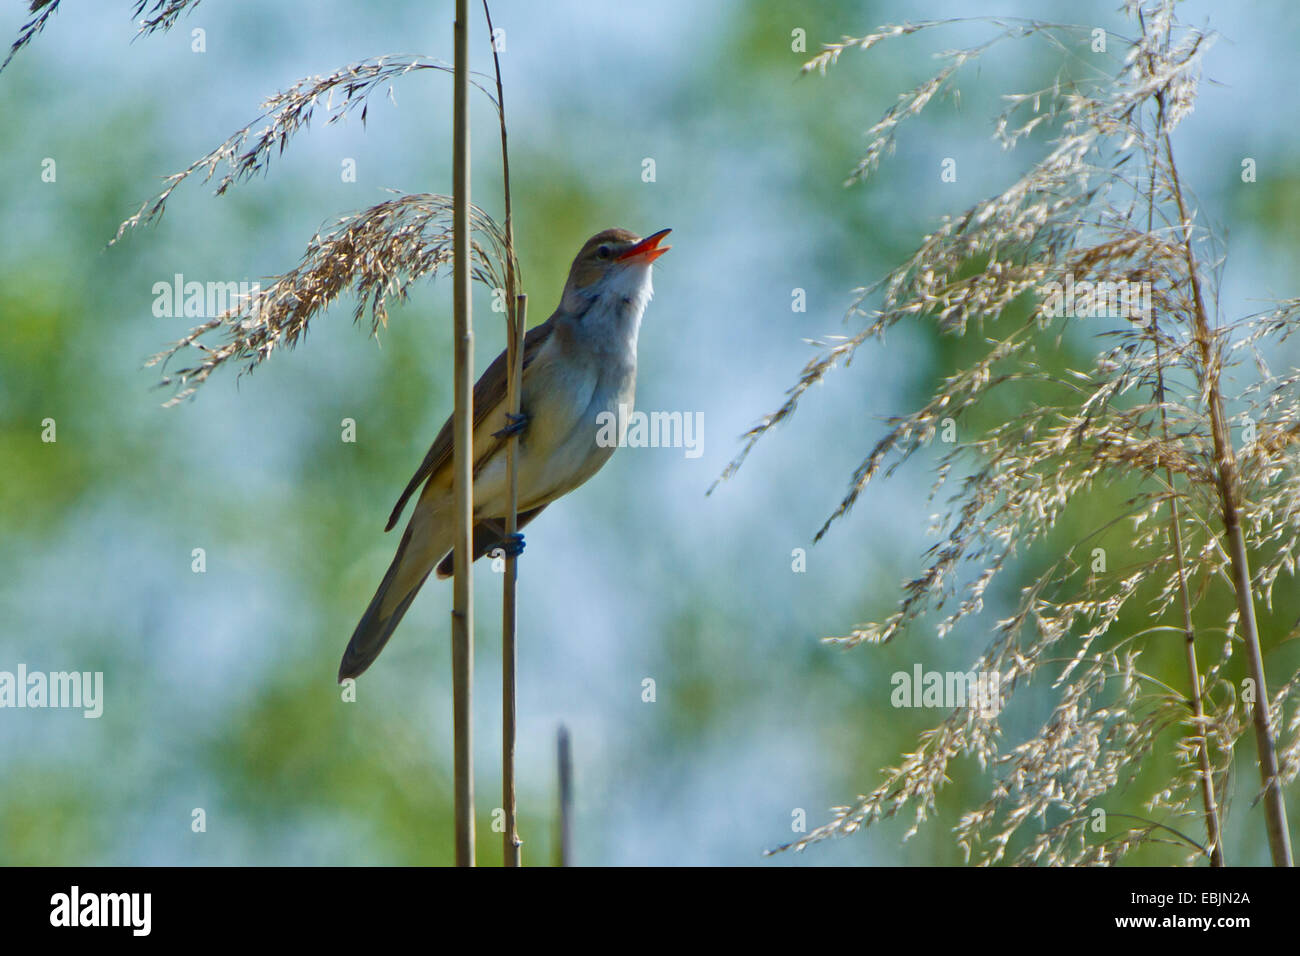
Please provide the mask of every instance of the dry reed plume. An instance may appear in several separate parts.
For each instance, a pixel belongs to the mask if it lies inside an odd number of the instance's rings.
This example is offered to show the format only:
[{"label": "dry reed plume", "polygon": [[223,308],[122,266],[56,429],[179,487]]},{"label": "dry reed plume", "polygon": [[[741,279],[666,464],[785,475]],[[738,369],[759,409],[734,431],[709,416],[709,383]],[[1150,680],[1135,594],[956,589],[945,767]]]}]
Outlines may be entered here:
[{"label": "dry reed plume", "polygon": [[[971,668],[1000,674],[1003,706],[1032,678],[1049,681],[1056,696],[1050,714],[1025,741],[1006,746],[1000,719],[982,717],[972,701],[926,732],[875,789],[834,810],[829,821],[786,846],[800,849],[910,810],[910,837],[929,816],[956,757],[973,756],[991,779],[986,801],[963,811],[954,830],[968,857],[983,863],[1089,864],[1114,862],[1146,841],[1176,842],[1194,859],[1224,862],[1220,818],[1240,736],[1255,731],[1262,812],[1274,863],[1291,862],[1282,789],[1300,770],[1300,672],[1286,679],[1264,708],[1250,705],[1225,669],[1240,651],[1260,699],[1266,698],[1256,607],[1271,612],[1274,583],[1282,572],[1293,575],[1300,536],[1300,376],[1272,374],[1261,347],[1291,335],[1300,324],[1300,299],[1233,322],[1219,323],[1215,290],[1220,253],[1212,233],[1197,223],[1189,192],[1177,169],[1169,134],[1192,113],[1203,58],[1214,36],[1177,22],[1172,0],[1127,1],[1135,38],[1106,37],[1123,51],[1113,71],[1074,78],[1065,66],[1047,88],[1005,97],[993,134],[1007,150],[1037,142],[1043,151],[1009,188],[940,223],[903,264],[855,294],[845,319],[860,329],[823,347],[778,407],[743,437],[741,450],[719,480],[731,476],[765,432],[793,415],[805,391],[899,322],[930,321],[946,334],[978,338],[983,355],[946,378],[923,407],[888,420],[888,431],[865,455],[817,539],[850,510],[873,482],[928,446],[948,421],[968,434],[938,458],[933,496],[950,491],[937,543],[888,616],[828,640],[850,647],[888,643],[933,614],[940,636],[982,611],[986,592],[1015,555],[1042,546],[1070,507],[1083,507],[1090,489],[1108,485],[1125,491],[1124,507],[1062,553],[1023,590]],[[998,34],[980,46],[946,52],[942,69],[885,111],[847,185],[867,180],[892,150],[899,127],[952,87],[959,71],[1007,40],[1043,39],[1065,53],[1091,40],[1090,28],[988,17]],[[1056,317],[1044,290],[1067,282],[1148,284],[1150,310],[1131,318]],[[1104,796],[1127,802],[1144,758],[1163,747],[1177,752],[1177,773],[1143,795],[1144,809],[1095,834],[1093,810]],[[945,25],[928,22],[888,27],[825,47],[802,71],[826,73],[846,53]],[[1177,690],[1142,669],[1144,650],[1170,639],[1186,642],[1186,688]],[[1090,366],[1053,374],[1034,355],[1083,331],[1098,345]],[[1234,449],[1223,393],[1244,357],[1255,359],[1258,378],[1233,396],[1239,422],[1251,421],[1255,438]],[[1125,522],[1132,528],[1126,560],[1098,572],[1090,555],[1098,536]],[[972,409],[994,395],[1018,409],[1007,421],[981,429],[965,424]],[[1134,633],[1118,633],[1119,616],[1137,612],[1150,624]],[[1207,617],[1213,596],[1232,597],[1226,620]]]},{"label": "dry reed plume", "polygon": [[[433,194],[403,195],[339,219],[332,228],[313,236],[297,266],[271,278],[256,292],[218,316],[193,328],[187,335],[148,360],[147,366],[162,365],[191,348],[202,354],[196,362],[162,378],[161,384],[175,387],[169,407],[192,395],[214,371],[233,360],[248,372],[279,348],[290,348],[301,339],[313,317],[349,291],[356,293],[355,321],[370,310],[372,335],[387,322],[388,301],[404,299],[412,283],[452,265],[452,197]],[[392,55],[352,64],[325,76],[307,77],[264,101],[260,115],[182,171],[166,177],[164,189],[120,225],[112,242],[117,242],[131,229],[160,219],[174,190],[193,175],[206,183],[216,180],[216,196],[268,168],[272,158],[286,148],[294,134],[306,128],[319,108],[331,125],[358,111],[364,123],[370,96],[400,77],[421,69],[451,73],[448,65],[416,56]],[[475,206],[471,211],[473,278],[494,289],[507,289],[508,238],[504,229],[487,213]],[[220,330],[226,334],[221,345],[208,345],[204,337]],[[474,83],[497,107],[497,101],[486,86]]]}]

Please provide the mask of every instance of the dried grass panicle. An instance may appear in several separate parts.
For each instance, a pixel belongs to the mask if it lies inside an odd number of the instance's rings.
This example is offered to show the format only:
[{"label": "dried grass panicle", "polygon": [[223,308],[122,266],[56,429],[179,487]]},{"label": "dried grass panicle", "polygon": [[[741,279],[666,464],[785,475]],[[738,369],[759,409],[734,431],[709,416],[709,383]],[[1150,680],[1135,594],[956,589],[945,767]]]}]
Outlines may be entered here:
[{"label": "dried grass panicle", "polygon": [[[803,393],[899,321],[925,321],[954,336],[979,331],[983,355],[946,378],[919,409],[888,419],[885,434],[866,454],[816,539],[850,511],[868,486],[931,444],[946,419],[961,423],[967,437],[938,459],[933,498],[949,489],[936,543],[888,616],[831,640],[849,646],[887,642],[934,614],[940,636],[983,610],[984,595],[1012,560],[1059,530],[1062,516],[1101,484],[1121,490],[1122,510],[1073,543],[1023,591],[972,670],[998,672],[1003,705],[1035,676],[1051,682],[1058,702],[1035,735],[1005,749],[1000,722],[966,705],[928,732],[878,786],[787,847],[798,849],[911,810],[910,836],[931,814],[954,757],[972,754],[993,778],[988,801],[963,813],[954,831],[967,856],[982,863],[1111,863],[1151,841],[1181,845],[1190,861],[1211,854],[1204,832],[1221,806],[1238,739],[1252,728],[1251,710],[1225,672],[1242,638],[1238,611],[1184,628],[1212,593],[1234,593],[1233,564],[1220,509],[1236,505],[1258,566],[1249,586],[1267,608],[1278,575],[1294,575],[1300,528],[1300,375],[1273,376],[1261,349],[1300,328],[1300,300],[1233,323],[1206,323],[1202,291],[1213,292],[1222,258],[1213,234],[1183,213],[1188,189],[1178,176],[1167,134],[1191,113],[1210,34],[1177,22],[1172,0],[1127,0],[1135,38],[1107,37],[1121,51],[1109,75],[1086,64],[1081,78],[1068,71],[1092,29],[987,17],[998,34],[977,47],[945,53],[942,69],[886,109],[848,183],[862,182],[889,152],[901,125],[954,83],[957,73],[1005,39],[1043,39],[1064,52],[1062,70],[1048,88],[1007,96],[993,135],[1009,151],[1038,142],[1040,153],[1007,189],[940,223],[904,263],[855,293],[845,316],[858,330],[823,344],[778,408],[743,436],[741,450],[718,480],[732,476],[764,433],[794,415]],[[1049,283],[1145,285],[1150,298],[1136,316],[1070,319],[1049,309]],[[1188,690],[1169,686],[1141,668],[1147,641],[1182,639],[1189,632],[1200,649],[1223,638],[1197,681],[1202,711],[1190,707]],[[1144,757],[1158,750],[1175,754],[1175,773],[1144,795],[1142,813],[1119,814],[1101,838],[1091,830],[1093,808],[1134,781]],[[1239,384],[1235,408],[1258,429],[1238,460],[1239,483],[1209,411],[1246,356],[1255,358],[1255,382]],[[1273,696],[1272,725],[1281,733],[1278,777],[1289,782],[1300,772],[1299,674]],[[945,21],[891,26],[826,47],[803,68],[824,73],[845,52],[944,26]],[[1061,372],[1041,368],[1034,356],[1078,332],[1091,333],[1098,347],[1090,365]],[[1089,555],[1104,534],[1128,529],[1121,560],[1095,571]],[[969,421],[968,412],[995,395],[1020,412],[988,428]],[[1151,623],[1136,634],[1116,634],[1121,613]]]},{"label": "dried grass panicle", "polygon": [[[438,194],[403,195],[341,219],[327,233],[314,235],[299,263],[223,313],[193,328],[187,335],[147,361],[146,366],[163,365],[189,347],[200,351],[202,359],[163,378],[160,384],[177,388],[166,405],[171,406],[194,394],[215,370],[233,360],[250,370],[280,348],[292,347],[306,332],[310,318],[351,289],[358,295],[353,319],[359,322],[368,307],[373,335],[387,322],[388,301],[405,298],[410,284],[452,262],[452,198]],[[358,111],[365,122],[370,95],[402,76],[422,69],[453,73],[450,65],[418,56],[389,55],[354,63],[323,76],[307,77],[264,101],[260,116],[183,170],[166,178],[164,188],[121,224],[110,244],[118,242],[127,231],[160,219],[175,188],[197,173],[205,183],[217,178],[216,196],[267,168],[275,154],[282,153],[296,133],[308,126],[319,108],[331,125]],[[471,208],[473,278],[496,290],[506,286],[508,244],[503,230],[483,209]],[[143,29],[167,29],[186,6],[188,0],[156,0]],[[210,347],[206,338],[221,329],[226,337],[222,344]],[[473,81],[496,107],[500,106],[489,88]]]},{"label": "dried grass panicle", "polygon": [[4,61],[0,65],[0,72],[5,69],[21,49],[27,45],[42,31],[49,20],[58,9],[61,0],[30,0],[29,9],[31,19],[21,25],[17,37],[11,45],[10,49]]},{"label": "dried grass panicle", "polygon": [[[194,393],[213,372],[228,362],[243,362],[249,371],[279,348],[292,348],[307,331],[309,320],[350,289],[358,295],[353,317],[358,323],[369,309],[373,335],[386,323],[389,300],[404,299],[412,283],[452,263],[452,198],[444,195],[404,195],[341,219],[332,230],[313,236],[299,264],[220,315],[192,329],[189,334],[149,360],[146,366],[163,365],[185,349],[198,349],[202,360],[165,377],[160,384],[178,389],[166,404],[171,407]],[[491,217],[476,207],[471,207],[473,278],[492,288],[505,288],[506,236]],[[219,330],[225,331],[225,343],[209,347],[203,338]]]},{"label": "dried grass panicle", "polygon": [[138,19],[139,34],[146,35],[159,31],[165,32],[170,29],[184,12],[192,12],[202,0],[135,0],[134,17]]},{"label": "dried grass panicle", "polygon": [[[319,107],[327,113],[327,125],[336,123],[360,109],[361,120],[366,121],[369,96],[379,88],[412,71],[429,70],[451,73],[451,67],[440,61],[409,55],[388,55],[351,64],[324,76],[307,77],[264,101],[259,116],[184,170],[166,177],[165,188],[120,225],[112,242],[119,241],[127,230],[154,222],[162,215],[173,191],[190,176],[201,172],[205,183],[211,181],[223,165],[226,170],[217,182],[216,195],[222,195],[232,186],[268,169],[273,156],[284,151],[294,134],[309,124]],[[476,86],[495,103],[491,90],[476,82]],[[266,124],[254,135],[253,128],[263,120]]]},{"label": "dried grass panicle", "polygon": [[[183,12],[196,8],[200,0],[134,0],[133,16],[139,20],[139,35],[148,35],[156,32],[169,30]],[[0,68],[1,72],[20,50],[27,45],[42,31],[46,24],[60,6],[61,0],[30,0],[29,5],[30,20],[21,25],[18,34]]]}]

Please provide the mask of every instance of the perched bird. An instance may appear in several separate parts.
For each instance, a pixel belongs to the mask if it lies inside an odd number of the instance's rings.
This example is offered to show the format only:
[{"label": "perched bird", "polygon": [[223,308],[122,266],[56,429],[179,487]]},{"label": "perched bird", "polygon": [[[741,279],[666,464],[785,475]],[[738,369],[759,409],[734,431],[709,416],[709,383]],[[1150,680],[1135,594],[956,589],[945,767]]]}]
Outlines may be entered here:
[{"label": "perched bird", "polygon": [[[573,261],[559,306],[549,319],[525,334],[520,416],[508,415],[506,352],[501,352],[473,388],[474,560],[500,546],[516,554],[522,547],[522,534],[508,541],[503,523],[508,506],[505,444],[509,435],[517,433],[518,525],[521,529],[553,501],[587,481],[613,454],[614,444],[598,440],[602,412],[618,415],[620,404],[631,408],[634,399],[638,334],[642,316],[652,295],[651,264],[671,247],[658,245],[670,230],[664,229],[643,239],[624,229],[608,229],[589,238]],[[362,674],[382,650],[431,571],[441,578],[452,576],[454,529],[452,486],[453,423],[449,417],[394,507],[385,530],[393,529],[411,496],[423,485],[393,561],[348,643],[339,670],[339,681]]]}]

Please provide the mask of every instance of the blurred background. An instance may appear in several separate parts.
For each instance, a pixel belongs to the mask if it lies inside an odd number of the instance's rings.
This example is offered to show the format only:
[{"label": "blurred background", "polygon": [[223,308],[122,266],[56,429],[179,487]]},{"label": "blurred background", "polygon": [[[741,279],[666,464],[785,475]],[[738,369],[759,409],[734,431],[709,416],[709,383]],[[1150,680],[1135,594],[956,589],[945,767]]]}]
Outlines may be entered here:
[{"label": "blurred background", "polygon": [[[203,4],[169,33],[133,41],[130,3],[69,1],[0,77],[0,462],[0,669],[104,671],[103,717],[67,710],[0,710],[0,862],[34,864],[410,864],[451,862],[450,584],[430,582],[350,704],[334,684],[339,655],[398,543],[382,525],[451,405],[450,281],[422,284],[375,342],[351,322],[351,299],[315,319],[306,342],[240,379],[224,373],[172,410],[143,361],[197,322],[153,315],[155,282],[259,281],[292,267],[318,228],[400,192],[450,192],[451,83],[447,75],[410,74],[347,123],[301,132],[262,176],[218,198],[196,181],[178,189],[162,222],[105,249],[116,229],[161,183],[257,116],[262,99],[301,78],[389,52],[452,58],[451,2]],[[588,235],[607,227],[674,230],[640,337],[639,408],[704,413],[703,455],[672,448],[623,448],[595,478],[531,525],[520,573],[519,800],[525,863],[550,863],[554,845],[556,728],[571,729],[575,763],[575,860],[581,864],[953,864],[963,859],[947,828],[989,788],[973,764],[956,766],[933,822],[903,843],[904,819],[794,855],[768,856],[803,810],[810,828],[877,782],[945,712],[891,708],[889,675],[898,670],[965,670],[1041,558],[1030,553],[989,598],[984,615],[943,640],[922,626],[888,647],[842,651],[819,641],[885,615],[932,540],[924,461],[877,486],[814,548],[811,540],[891,415],[906,410],[975,348],[918,325],[866,349],[805,398],[795,418],[764,439],[736,477],[705,496],[749,427],[774,408],[816,350],[805,340],[839,334],[852,292],[901,260],[941,215],[1005,188],[1042,143],[1005,156],[989,136],[1002,93],[1050,84],[1064,54],[1037,41],[1004,44],[910,128],[869,184],[841,187],[881,112],[935,70],[934,52],[987,39],[995,29],[975,22],[845,55],[827,77],[800,77],[791,31],[806,31],[807,49],[890,22],[982,13],[1029,16],[1133,31],[1109,2],[814,2],[498,3],[518,240],[532,323],[554,309],[571,258]],[[1300,144],[1290,104],[1300,9],[1289,3],[1184,3],[1182,18],[1218,29],[1198,107],[1176,138],[1181,171],[1227,244],[1220,310],[1231,317],[1293,294],[1300,236]],[[499,863],[499,574],[477,564],[476,752],[479,862]],[[500,215],[499,141],[488,101],[474,97],[474,201]],[[1266,860],[1247,747],[1245,783],[1226,832],[1235,863]],[[504,322],[476,288],[477,368],[504,346]],[[1043,715],[1032,696],[1008,721],[1009,744]],[[0,38],[7,47],[25,18],[25,3],[0,9]],[[475,9],[473,64],[491,70],[486,31]],[[1183,857],[1155,846],[1131,859],[1158,865]],[[1241,157],[1257,159],[1259,182],[1241,183]],[[943,158],[957,158],[958,182],[939,183]],[[45,418],[57,421],[57,443],[39,440]],[[341,441],[342,419],[356,420],[356,443]]]}]

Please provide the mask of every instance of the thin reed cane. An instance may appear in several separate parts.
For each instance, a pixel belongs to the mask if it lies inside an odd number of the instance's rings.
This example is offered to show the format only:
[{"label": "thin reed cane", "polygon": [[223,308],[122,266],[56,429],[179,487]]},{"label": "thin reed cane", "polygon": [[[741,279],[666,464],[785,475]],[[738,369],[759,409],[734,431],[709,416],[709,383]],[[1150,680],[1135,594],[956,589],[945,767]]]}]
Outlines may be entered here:
[{"label": "thin reed cane", "polygon": [[1269,714],[1270,704],[1255,613],[1253,586],[1241,520],[1241,485],[1227,425],[1220,383],[1221,364],[1213,348],[1214,333],[1211,329],[1200,283],[1199,266],[1192,247],[1192,221],[1188,213],[1169,138],[1166,132],[1162,138],[1170,174],[1169,183],[1179,214],[1192,297],[1195,339],[1208,385],[1206,396],[1214,451],[1215,475],[1223,526],[1228,542],[1231,574],[1250,677],[1255,685],[1256,697],[1252,710],[1261,781],[1264,789],[1265,819],[1271,856],[1274,866],[1292,866],[1292,854],[1285,802],[1281,791],[1275,742]]},{"label": "thin reed cane", "polygon": [[[506,554],[503,589],[502,650],[503,717],[502,770],[505,827],[503,838],[503,866],[520,867],[522,842],[518,836],[515,773],[515,753],[517,730],[516,678],[517,674],[516,637],[516,596],[517,564],[515,554]],[[502,154],[506,252],[507,352],[507,406],[512,417],[520,415],[522,386],[522,345],[526,324],[526,296],[518,292],[518,268],[514,245],[507,134],[503,88],[498,51],[488,1],[482,0],[493,58]],[[512,536],[518,532],[517,448],[519,435],[513,434],[507,439],[508,511],[506,517],[506,534]]]},{"label": "thin reed cane", "polygon": [[[517,555],[506,553],[503,594],[503,702],[503,801],[505,816],[505,829],[503,837],[503,865],[513,867],[522,866],[521,851],[522,843],[517,830],[515,755],[517,728],[516,678],[517,674],[516,607]],[[519,294],[516,301],[508,337],[508,364],[509,372],[507,400],[511,415],[520,414],[522,386],[522,345],[526,323],[526,295]],[[517,435],[511,435],[506,446],[507,459],[509,507],[506,518],[506,533],[511,536],[517,533],[518,482]]]},{"label": "thin reed cane", "polygon": [[558,786],[559,794],[559,805],[558,809],[556,862],[559,867],[572,866],[572,764],[570,735],[566,727],[561,724],[557,736]]},{"label": "thin reed cane", "polygon": [[473,496],[472,480],[473,398],[472,390],[473,340],[471,313],[470,182],[468,22],[468,0],[457,0],[454,30],[454,162],[453,166],[454,348],[454,395],[453,495],[456,507],[454,557],[454,599],[452,615],[452,642],[456,861],[458,866],[475,866],[474,802],[472,758],[472,679],[473,675],[472,530]]},{"label": "thin reed cane", "polygon": [[[1209,751],[1209,740],[1196,647],[1196,632],[1192,611],[1192,602],[1188,583],[1175,474],[1172,465],[1166,464],[1165,475],[1169,487],[1170,541],[1175,562],[1184,639],[1184,650],[1189,679],[1189,704],[1196,733],[1193,743],[1197,750],[1199,781],[1207,835],[1206,844],[1211,866],[1217,868],[1225,866],[1221,824]],[[1165,375],[1165,359],[1162,355],[1158,314],[1153,309],[1151,323],[1152,346],[1155,359],[1155,384],[1157,404],[1160,410],[1160,434],[1163,441],[1169,443],[1169,432]],[[1153,191],[1148,201],[1147,234],[1154,232],[1155,196]],[[1154,154],[1151,165],[1151,177],[1154,182],[1157,170]],[[1163,99],[1157,97],[1158,105],[1163,114]],[[1161,114],[1157,126],[1164,122]]]}]

